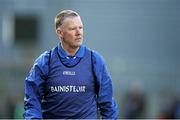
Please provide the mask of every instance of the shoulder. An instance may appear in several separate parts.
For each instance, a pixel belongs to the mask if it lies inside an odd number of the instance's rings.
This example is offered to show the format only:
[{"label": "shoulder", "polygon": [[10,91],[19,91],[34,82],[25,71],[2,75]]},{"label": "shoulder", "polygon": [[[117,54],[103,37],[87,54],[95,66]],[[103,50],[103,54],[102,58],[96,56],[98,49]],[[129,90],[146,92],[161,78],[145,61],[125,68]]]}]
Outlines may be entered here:
[{"label": "shoulder", "polygon": [[56,53],[55,50],[56,52],[56,47],[53,48],[49,50],[45,51],[38,56],[35,61],[35,63],[39,64],[40,65],[47,64],[47,63],[52,56],[52,54]]},{"label": "shoulder", "polygon": [[92,59],[94,64],[103,65],[104,65],[105,61],[104,58],[99,52],[94,50],[90,50],[92,54]]},{"label": "shoulder", "polygon": [[44,74],[47,74],[48,72],[48,64],[49,66],[48,62],[50,58],[50,49],[49,51],[45,51],[36,58],[33,65],[32,70],[33,70],[37,71],[36,70],[40,71]]},{"label": "shoulder", "polygon": [[46,64],[46,61],[47,63],[50,56],[50,50],[48,51],[46,51],[41,54],[36,58],[35,63],[36,64],[37,64],[41,66],[45,64]]}]

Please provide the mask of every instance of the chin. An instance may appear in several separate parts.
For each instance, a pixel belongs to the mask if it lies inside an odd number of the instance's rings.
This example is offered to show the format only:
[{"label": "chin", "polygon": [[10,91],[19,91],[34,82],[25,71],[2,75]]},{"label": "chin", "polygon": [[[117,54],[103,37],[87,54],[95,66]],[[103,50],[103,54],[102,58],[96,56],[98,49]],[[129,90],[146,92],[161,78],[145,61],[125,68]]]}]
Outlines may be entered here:
[{"label": "chin", "polygon": [[72,46],[74,48],[78,48],[82,45],[81,44],[77,44]]},{"label": "chin", "polygon": [[75,46],[80,47],[82,44],[82,42],[80,42],[75,45]]},{"label": "chin", "polygon": [[76,42],[73,44],[72,45],[73,48],[77,48],[81,46],[83,42],[81,41],[77,41],[79,42]]}]

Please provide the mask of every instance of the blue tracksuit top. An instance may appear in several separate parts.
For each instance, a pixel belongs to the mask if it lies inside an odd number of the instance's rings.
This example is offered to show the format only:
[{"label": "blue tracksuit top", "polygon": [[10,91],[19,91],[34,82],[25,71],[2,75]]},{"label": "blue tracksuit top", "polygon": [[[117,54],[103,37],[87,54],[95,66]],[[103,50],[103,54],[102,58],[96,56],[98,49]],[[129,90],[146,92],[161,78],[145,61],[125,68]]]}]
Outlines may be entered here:
[{"label": "blue tracksuit top", "polygon": [[112,82],[110,77],[107,71],[103,58],[96,52],[90,50],[84,46],[81,46],[75,56],[71,57],[63,50],[60,44],[55,48],[51,50],[51,56],[48,50],[40,55],[36,60],[31,70],[26,78],[25,83],[25,92],[24,105],[25,107],[24,118],[28,119],[35,118],[39,118],[50,119],[54,118],[58,119],[96,119],[97,117],[96,113],[98,108],[102,118],[118,118],[118,108],[112,96]]}]

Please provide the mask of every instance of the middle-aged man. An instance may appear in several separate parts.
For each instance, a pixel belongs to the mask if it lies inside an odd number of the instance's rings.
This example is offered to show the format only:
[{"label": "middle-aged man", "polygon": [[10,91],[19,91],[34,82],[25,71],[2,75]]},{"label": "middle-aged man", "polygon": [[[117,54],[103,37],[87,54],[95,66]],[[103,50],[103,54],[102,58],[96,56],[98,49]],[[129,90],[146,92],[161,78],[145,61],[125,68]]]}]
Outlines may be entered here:
[{"label": "middle-aged man", "polygon": [[118,118],[118,108],[116,103],[113,98],[112,86],[112,82],[103,59],[100,54],[82,45],[83,39],[83,24],[79,15],[79,14],[74,11],[70,10],[62,10],[55,18],[55,27],[57,35],[60,40],[57,47],[53,48],[51,51],[47,51],[40,55],[36,60],[30,72],[26,78],[25,83],[25,88],[24,109],[25,107],[24,118],[27,119],[37,118],[46,119],[50,119],[54,118],[59,119],[97,119],[97,111],[99,110],[101,118],[106,119],[114,119]]}]

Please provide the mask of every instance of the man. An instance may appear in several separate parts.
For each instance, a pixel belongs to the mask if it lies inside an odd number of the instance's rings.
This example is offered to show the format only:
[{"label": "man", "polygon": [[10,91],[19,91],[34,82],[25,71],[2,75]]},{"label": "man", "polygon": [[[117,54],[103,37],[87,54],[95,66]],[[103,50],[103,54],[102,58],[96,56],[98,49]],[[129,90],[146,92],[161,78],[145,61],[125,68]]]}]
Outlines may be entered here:
[{"label": "man", "polygon": [[24,118],[38,118],[49,119],[53,118],[64,119],[97,119],[97,110],[99,110],[102,118],[109,119],[116,119],[118,116],[118,108],[112,96],[112,82],[110,77],[107,71],[103,58],[97,52],[93,51],[82,45],[83,39],[83,25],[80,16],[75,12],[71,10],[64,10],[59,13],[55,18],[55,26],[57,35],[60,40],[60,42],[57,47],[53,48],[51,51],[47,51],[38,57],[35,62],[29,74],[26,78],[25,83],[25,92],[24,105],[25,107]]}]

